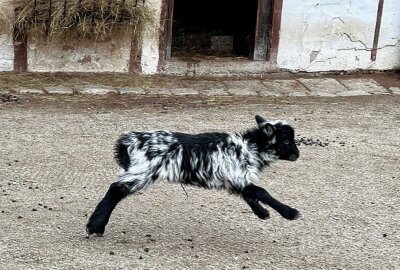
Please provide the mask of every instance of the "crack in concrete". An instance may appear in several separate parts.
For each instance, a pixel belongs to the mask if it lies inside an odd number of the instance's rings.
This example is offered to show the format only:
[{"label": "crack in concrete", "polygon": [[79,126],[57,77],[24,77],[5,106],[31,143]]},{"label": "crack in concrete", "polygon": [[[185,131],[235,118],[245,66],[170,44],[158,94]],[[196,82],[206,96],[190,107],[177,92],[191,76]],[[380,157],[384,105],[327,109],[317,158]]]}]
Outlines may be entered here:
[{"label": "crack in concrete", "polygon": [[[346,49],[342,48],[336,49],[339,51],[348,51],[352,50],[357,51],[370,51],[374,50],[372,48],[368,48],[362,41],[358,40],[356,41],[352,40],[348,34],[344,33],[344,35],[348,36],[349,39],[353,42],[359,42],[364,45],[365,48],[359,49],[361,48],[350,48]],[[396,47],[400,44],[400,40],[399,38],[395,44],[388,44],[377,48],[377,50],[379,50],[388,47]]]},{"label": "crack in concrete", "polygon": [[367,45],[362,41],[360,40],[353,40],[350,35],[344,32],[341,36],[343,36],[343,35],[347,37],[351,42],[356,43],[360,43],[366,48],[364,49],[368,49]]}]

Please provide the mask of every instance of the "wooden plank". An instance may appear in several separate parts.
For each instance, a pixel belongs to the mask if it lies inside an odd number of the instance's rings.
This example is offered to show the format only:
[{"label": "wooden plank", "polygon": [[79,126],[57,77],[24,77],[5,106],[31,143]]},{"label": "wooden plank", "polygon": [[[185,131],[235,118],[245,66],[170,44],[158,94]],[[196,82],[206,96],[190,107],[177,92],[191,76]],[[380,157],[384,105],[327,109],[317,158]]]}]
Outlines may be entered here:
[{"label": "wooden plank", "polygon": [[[26,72],[28,67],[27,50],[27,36],[25,32],[25,29],[16,29],[16,27],[13,31],[13,36],[14,58],[14,71],[17,72]],[[15,17],[17,17],[19,11],[15,9]]]},{"label": "wooden plank", "polygon": [[166,21],[167,16],[167,12],[168,6],[167,0],[162,0],[161,5],[161,12],[160,25],[162,30],[160,31],[159,32],[159,53],[158,70],[162,70],[164,66],[165,62],[165,51],[166,35],[164,30],[166,29],[167,19]]},{"label": "wooden plank", "polygon": [[373,47],[371,51],[371,59],[372,61],[376,61],[377,50],[379,39],[380,31],[382,16],[384,0],[379,0],[377,12],[377,16],[375,30],[374,36]]},{"label": "wooden plank", "polygon": [[173,24],[173,18],[174,4],[174,0],[167,0],[167,13],[166,22],[165,27],[166,25],[165,34],[165,38],[164,45],[165,53],[164,55],[165,59],[170,59],[171,57],[172,38]]},{"label": "wooden plank", "polygon": [[253,56],[253,60],[260,61],[266,60],[268,48],[268,41],[270,24],[271,10],[271,0],[258,0],[258,7],[256,25],[255,42]]},{"label": "wooden plank", "polygon": [[277,58],[279,45],[280,36],[281,20],[283,1],[284,0],[274,0],[273,6],[272,19],[272,29],[270,39],[270,48],[268,52],[268,60],[271,62],[275,63],[277,62]]}]

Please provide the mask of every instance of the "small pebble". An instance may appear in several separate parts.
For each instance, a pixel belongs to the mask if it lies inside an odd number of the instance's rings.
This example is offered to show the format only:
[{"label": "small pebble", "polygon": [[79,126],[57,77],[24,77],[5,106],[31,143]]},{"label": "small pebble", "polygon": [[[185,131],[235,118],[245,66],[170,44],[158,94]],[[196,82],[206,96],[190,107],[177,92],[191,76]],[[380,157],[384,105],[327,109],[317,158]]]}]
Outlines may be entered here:
[{"label": "small pebble", "polygon": [[51,211],[52,209],[52,207],[50,207],[47,209]]},{"label": "small pebble", "polygon": [[5,213],[4,209],[3,211],[2,209],[1,213]]},{"label": "small pebble", "polygon": [[32,211],[37,211],[37,209],[35,208],[33,208]]},{"label": "small pebble", "polygon": [[40,206],[43,206],[43,204],[41,203],[37,204]]},{"label": "small pebble", "polygon": [[11,202],[17,202],[17,200],[13,199],[11,199]]},{"label": "small pebble", "polygon": [[61,195],[60,199],[64,199],[63,195],[62,197]]},{"label": "small pebble", "polygon": [[139,256],[140,261],[142,259],[144,258],[141,256]]},{"label": "small pebble", "polygon": [[21,216],[16,217],[19,219],[20,219],[23,217]]},{"label": "small pebble", "polygon": [[43,205],[44,208],[48,208],[48,206],[47,205]]},{"label": "small pebble", "polygon": [[111,250],[109,254],[111,255],[115,255],[116,254],[112,251]]},{"label": "small pebble", "polygon": [[151,234],[146,234],[146,237],[151,237]]},{"label": "small pebble", "polygon": [[149,252],[149,248],[145,247],[147,248],[144,248],[144,250],[145,252]]},{"label": "small pebble", "polygon": [[387,234],[385,233],[384,232],[383,237],[387,237]]}]

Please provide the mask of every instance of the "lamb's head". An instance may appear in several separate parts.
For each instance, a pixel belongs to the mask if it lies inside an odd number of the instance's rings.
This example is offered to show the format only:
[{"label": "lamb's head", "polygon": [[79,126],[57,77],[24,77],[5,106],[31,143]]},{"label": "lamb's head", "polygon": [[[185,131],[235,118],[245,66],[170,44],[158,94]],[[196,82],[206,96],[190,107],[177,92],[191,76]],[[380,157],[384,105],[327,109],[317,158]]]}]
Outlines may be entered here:
[{"label": "lamb's head", "polygon": [[293,128],[284,121],[268,121],[258,115],[255,116],[259,128],[262,132],[266,139],[269,143],[269,147],[274,149],[279,159],[292,161],[296,161],[299,157],[299,151],[296,145],[295,140],[295,133]]}]

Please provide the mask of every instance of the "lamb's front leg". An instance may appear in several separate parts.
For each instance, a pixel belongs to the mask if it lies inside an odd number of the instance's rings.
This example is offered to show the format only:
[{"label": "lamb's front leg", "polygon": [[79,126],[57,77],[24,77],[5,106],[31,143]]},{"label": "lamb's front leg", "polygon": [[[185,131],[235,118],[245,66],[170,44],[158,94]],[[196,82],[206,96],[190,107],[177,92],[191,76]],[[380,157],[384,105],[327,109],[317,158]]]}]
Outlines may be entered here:
[{"label": "lamb's front leg", "polygon": [[249,185],[243,189],[242,194],[244,198],[250,198],[256,200],[258,200],[268,205],[272,208],[274,209],[283,217],[290,220],[294,220],[298,218],[300,215],[299,211],[291,207],[280,202],[274,198],[264,189],[255,185],[251,184]]}]

